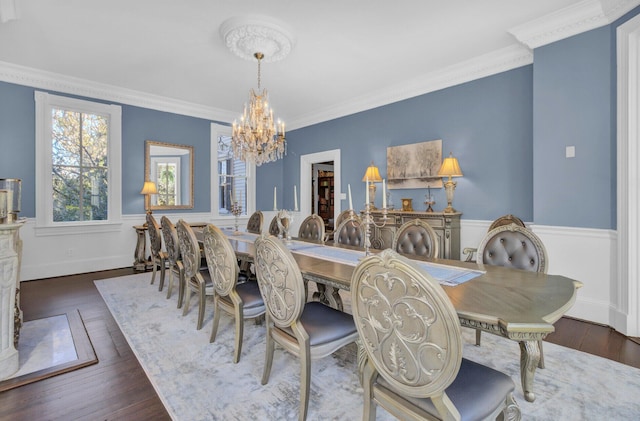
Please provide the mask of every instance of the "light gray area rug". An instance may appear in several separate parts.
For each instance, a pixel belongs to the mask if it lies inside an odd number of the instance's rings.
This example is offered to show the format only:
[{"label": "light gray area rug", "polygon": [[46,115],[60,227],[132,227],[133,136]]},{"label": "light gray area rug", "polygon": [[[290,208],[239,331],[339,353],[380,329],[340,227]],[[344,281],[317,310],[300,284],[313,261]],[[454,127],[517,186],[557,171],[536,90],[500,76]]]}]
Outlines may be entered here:
[{"label": "light gray area rug", "polygon": [[[176,308],[177,293],[167,301],[165,292],[157,292],[157,285],[149,285],[151,274],[146,273],[117,278],[95,281],[97,287],[171,416],[176,420],[297,420],[299,405],[299,360],[277,347],[268,385],[260,385],[265,351],[264,326],[257,325],[251,320],[245,322],[242,356],[239,364],[233,364],[234,329],[231,317],[222,314],[216,343],[209,343],[213,307],[209,299],[203,330],[196,331],[197,306],[193,296],[189,314],[182,318],[182,310]],[[536,402],[525,402],[520,385],[519,348],[517,343],[485,333],[481,347],[474,346],[474,331],[463,329],[466,358],[491,366],[511,375],[516,384],[515,396],[523,414],[523,420],[640,420],[640,370],[604,359],[549,343],[544,344],[546,369],[536,371],[535,385]],[[326,358],[312,363],[308,420],[359,420],[362,416],[362,389],[358,381],[355,346],[349,346]],[[377,420],[393,419],[379,407]]]}]

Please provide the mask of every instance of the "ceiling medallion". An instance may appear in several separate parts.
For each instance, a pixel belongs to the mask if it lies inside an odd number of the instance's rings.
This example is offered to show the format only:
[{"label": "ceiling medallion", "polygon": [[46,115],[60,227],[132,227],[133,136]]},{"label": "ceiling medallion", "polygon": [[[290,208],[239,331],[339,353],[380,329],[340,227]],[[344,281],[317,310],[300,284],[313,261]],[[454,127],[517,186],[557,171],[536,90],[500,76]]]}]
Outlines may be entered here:
[{"label": "ceiling medallion", "polygon": [[254,53],[261,52],[264,56],[263,62],[275,62],[283,59],[288,55],[292,48],[294,43],[294,38],[290,30],[288,30],[284,24],[272,18],[253,16],[251,17],[237,17],[231,18],[222,23],[220,27],[220,34],[226,45],[234,54],[246,60],[255,60]]}]

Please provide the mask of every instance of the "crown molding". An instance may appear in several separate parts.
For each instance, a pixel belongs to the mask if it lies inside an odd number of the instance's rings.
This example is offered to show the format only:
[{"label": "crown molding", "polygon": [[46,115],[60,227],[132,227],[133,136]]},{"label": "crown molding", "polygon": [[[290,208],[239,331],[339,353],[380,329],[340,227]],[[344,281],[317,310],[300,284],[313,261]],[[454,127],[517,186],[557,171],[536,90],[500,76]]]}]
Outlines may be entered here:
[{"label": "crown molding", "polygon": [[514,45],[443,68],[415,79],[387,87],[371,94],[328,107],[323,110],[304,115],[288,123],[289,130],[300,128],[338,118],[443,89],[520,67],[533,63],[533,55],[530,50],[519,44]]},{"label": "crown molding", "polygon": [[224,122],[232,121],[237,115],[231,111],[219,109],[128,89],[111,85],[103,84],[59,74],[35,69],[10,63],[0,61],[0,81],[52,91],[129,105],[210,120]]},{"label": "crown molding", "polygon": [[545,45],[594,29],[607,25],[611,23],[636,7],[640,5],[640,0],[585,0],[521,25],[515,27],[508,31],[520,42],[532,49]]}]

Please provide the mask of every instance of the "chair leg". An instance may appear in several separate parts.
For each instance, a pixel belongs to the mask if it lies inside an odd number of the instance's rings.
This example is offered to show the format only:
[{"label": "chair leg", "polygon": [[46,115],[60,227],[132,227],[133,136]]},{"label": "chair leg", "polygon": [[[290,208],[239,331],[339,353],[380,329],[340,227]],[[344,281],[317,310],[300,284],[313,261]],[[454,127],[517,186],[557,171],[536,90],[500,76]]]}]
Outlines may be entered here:
[{"label": "chair leg", "polygon": [[480,346],[481,342],[481,335],[482,331],[478,329],[476,331],[476,346]]},{"label": "chair leg", "polygon": [[219,306],[219,299],[218,294],[214,295],[214,315],[212,328],[210,338],[210,343],[214,343],[217,333],[217,332],[221,310]]},{"label": "chair leg", "polygon": [[184,277],[184,273],[183,269],[179,269],[178,274],[178,299],[177,308],[181,308],[183,304],[186,286],[186,281]]},{"label": "chair leg", "polygon": [[153,267],[152,276],[150,284],[154,284],[155,279],[157,270],[157,263],[154,257],[150,258],[152,259]]},{"label": "chair leg", "polygon": [[185,293],[186,293],[183,311],[183,316],[185,316],[187,314],[189,306],[191,294],[191,287],[185,285],[185,289],[186,289]]},{"label": "chair leg", "polygon": [[168,284],[167,294],[166,298],[169,299],[171,298],[173,286],[173,270],[172,267],[169,271]]},{"label": "chair leg", "polygon": [[266,336],[266,344],[265,363],[263,371],[263,375],[261,383],[263,385],[267,384],[269,379],[273,360],[274,348],[274,341],[271,336],[270,328],[269,327],[270,321],[268,315],[266,318],[267,329]]},{"label": "chair leg", "polygon": [[163,257],[160,260],[160,277],[159,286],[158,290],[161,291],[163,290],[165,278],[166,266],[166,261]]},{"label": "chair leg", "polygon": [[538,343],[540,355],[540,359],[538,364],[538,368],[544,369],[545,367],[543,349],[543,342],[541,339]]},{"label": "chair leg", "polygon": [[241,301],[240,303],[235,306],[235,346],[234,363],[239,363],[242,348],[244,319],[243,316],[243,305]]},{"label": "chair leg", "polygon": [[199,304],[198,317],[197,330],[201,330],[203,324],[206,299],[206,294],[204,282],[199,285]]},{"label": "chair leg", "polygon": [[301,365],[300,386],[300,405],[299,420],[302,421],[306,420],[308,410],[311,368],[311,359],[309,345],[307,342],[305,345],[301,344],[300,361]]}]

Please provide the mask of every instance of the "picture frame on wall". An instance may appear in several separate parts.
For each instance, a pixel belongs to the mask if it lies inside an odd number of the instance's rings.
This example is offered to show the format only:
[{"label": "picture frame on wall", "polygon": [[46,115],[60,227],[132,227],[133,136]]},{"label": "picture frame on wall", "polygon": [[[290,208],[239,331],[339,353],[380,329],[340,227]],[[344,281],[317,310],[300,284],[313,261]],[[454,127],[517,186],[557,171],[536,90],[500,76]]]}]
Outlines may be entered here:
[{"label": "picture frame on wall", "polygon": [[432,188],[443,188],[443,183],[442,178],[437,176],[437,174],[442,162],[442,139],[404,145],[387,147],[387,187],[390,189],[415,189],[431,187]]}]

